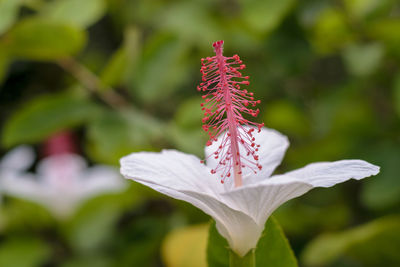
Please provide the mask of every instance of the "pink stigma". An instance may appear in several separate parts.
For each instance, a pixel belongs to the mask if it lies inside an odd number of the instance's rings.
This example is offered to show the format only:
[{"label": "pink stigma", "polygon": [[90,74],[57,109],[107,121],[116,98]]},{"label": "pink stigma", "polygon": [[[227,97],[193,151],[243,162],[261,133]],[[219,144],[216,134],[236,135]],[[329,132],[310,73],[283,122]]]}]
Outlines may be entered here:
[{"label": "pink stigma", "polygon": [[249,85],[248,76],[243,76],[239,70],[243,70],[245,66],[238,55],[227,57],[223,56],[223,40],[213,43],[214,50],[216,55],[212,57],[202,58],[202,66],[200,71],[202,74],[202,82],[197,89],[206,93],[202,96],[205,102],[200,105],[204,111],[203,128],[210,136],[207,146],[211,145],[216,141],[218,136],[222,135],[222,139],[219,146],[214,153],[209,156],[215,158],[218,162],[217,166],[211,170],[211,174],[220,173],[222,184],[227,177],[234,177],[235,186],[238,187],[242,185],[242,168],[248,168],[256,173],[262,168],[258,161],[258,157],[257,152],[260,146],[255,143],[254,132],[256,128],[259,133],[264,124],[252,122],[244,118],[242,114],[246,114],[256,118],[259,113],[259,109],[254,108],[261,100],[254,100],[253,93],[249,92],[245,89],[241,89],[241,85]]}]

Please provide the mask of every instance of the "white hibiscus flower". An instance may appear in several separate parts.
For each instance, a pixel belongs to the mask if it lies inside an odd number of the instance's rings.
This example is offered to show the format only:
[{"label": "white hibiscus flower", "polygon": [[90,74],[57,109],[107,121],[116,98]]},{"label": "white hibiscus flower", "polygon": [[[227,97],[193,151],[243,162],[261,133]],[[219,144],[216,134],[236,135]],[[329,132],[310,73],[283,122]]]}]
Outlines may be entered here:
[{"label": "white hibiscus flower", "polygon": [[273,211],[286,201],[304,194],[315,187],[329,187],[353,178],[358,180],[379,173],[379,167],[361,160],[344,160],[332,162],[323,162],[310,164],[300,169],[280,175],[271,175],[274,170],[280,163],[289,144],[287,137],[274,130],[262,128],[260,133],[255,135],[256,143],[260,145],[259,152],[259,163],[263,168],[256,174],[247,168],[243,168],[243,185],[235,188],[231,179],[226,179],[222,186],[218,177],[209,172],[219,163],[213,156],[209,157],[220,145],[218,141],[205,148],[207,163],[203,165],[198,157],[173,150],[164,150],[160,153],[146,152],[134,153],[121,159],[121,172],[125,177],[150,187],[171,197],[189,202],[211,216],[216,222],[217,229],[222,236],[226,238],[232,250],[240,256],[246,255],[248,251],[255,248],[263,230],[266,221]]}]

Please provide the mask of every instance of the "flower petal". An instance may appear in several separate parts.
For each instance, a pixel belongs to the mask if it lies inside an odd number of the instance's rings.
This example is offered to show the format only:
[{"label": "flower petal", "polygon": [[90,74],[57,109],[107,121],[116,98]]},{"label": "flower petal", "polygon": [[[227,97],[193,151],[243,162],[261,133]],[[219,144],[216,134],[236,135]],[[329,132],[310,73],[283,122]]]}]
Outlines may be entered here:
[{"label": "flower petal", "polygon": [[58,188],[63,187],[67,185],[71,186],[79,177],[83,171],[87,168],[87,164],[84,158],[76,154],[58,154],[47,157],[40,161],[37,167],[37,175],[42,183],[50,187]]},{"label": "flower petal", "polygon": [[179,190],[188,190],[206,193],[214,195],[218,192],[222,190],[222,187],[217,179],[211,175],[209,170],[197,157],[174,150],[164,150],[160,153],[146,152],[133,153],[121,159],[121,173],[127,178],[140,182],[145,182]]},{"label": "flower petal", "polygon": [[[255,143],[261,145],[258,152],[259,158],[259,163],[263,168],[255,174],[253,171],[248,168],[243,168],[242,170],[244,179],[243,184],[249,184],[256,183],[261,180],[269,177],[275,169],[281,162],[284,155],[289,145],[288,138],[277,131],[263,127],[260,133],[254,133]],[[205,151],[205,155],[207,159],[207,166],[212,169],[217,166],[218,162],[212,155],[218,148],[222,139],[220,136],[217,141],[213,142],[211,146],[206,146]],[[226,189],[229,190],[233,188],[232,179],[226,179],[225,181]],[[246,153],[241,145],[240,150],[241,155],[246,155]],[[253,159],[249,157],[249,159],[253,161]],[[216,177],[219,177],[218,172]],[[247,126],[246,129],[250,129]]]},{"label": "flower petal", "polygon": [[15,148],[10,151],[5,155],[0,163],[0,172],[11,171],[23,171],[29,168],[33,163],[35,159],[35,155],[33,150],[30,146],[22,145]]},{"label": "flower petal", "polygon": [[237,253],[240,257],[246,255],[249,250],[255,248],[264,228],[264,225],[259,225],[250,217],[246,214],[240,211],[231,208],[224,203],[210,196],[200,192],[186,191],[182,191],[186,196],[190,196],[198,201],[201,201],[202,206],[198,205],[195,205],[211,216],[216,221],[216,225],[219,232],[228,242],[231,249]]},{"label": "flower petal", "polygon": [[160,153],[143,152],[139,153],[134,153],[121,159],[121,173],[126,177],[150,187],[155,190],[174,198],[189,202],[211,216],[216,220],[218,230],[228,241],[230,245],[238,254],[243,255],[249,250],[255,246],[262,232],[263,228],[258,226],[249,216],[238,210],[233,209],[219,200],[223,187],[215,177],[210,174],[209,170],[205,165],[201,164],[197,157],[172,150],[165,150]]},{"label": "flower petal", "polygon": [[315,187],[330,187],[334,185],[348,180],[352,178],[359,180],[379,173],[380,167],[374,165],[362,160],[340,160],[342,161],[312,163],[302,168],[286,173],[285,176],[289,176],[308,183]]},{"label": "flower petal", "polygon": [[110,192],[118,192],[123,190],[127,185],[126,180],[113,168],[106,166],[102,166],[98,165],[87,169],[81,174],[80,178],[75,185],[75,189],[79,192],[80,198],[83,199],[88,198],[94,195]]},{"label": "flower petal", "polygon": [[310,184],[287,176],[277,176],[265,180],[261,183],[244,186],[222,194],[224,203],[225,201],[229,206],[242,211],[253,219],[260,227],[264,227],[265,222],[275,209],[285,202],[301,195],[313,188]]}]

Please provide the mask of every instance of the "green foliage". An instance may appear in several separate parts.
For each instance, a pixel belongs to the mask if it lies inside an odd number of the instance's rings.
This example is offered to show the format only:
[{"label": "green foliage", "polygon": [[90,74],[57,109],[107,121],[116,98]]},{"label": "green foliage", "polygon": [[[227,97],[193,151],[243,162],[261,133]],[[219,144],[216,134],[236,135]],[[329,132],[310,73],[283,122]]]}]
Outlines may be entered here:
[{"label": "green foliage", "polygon": [[138,64],[137,70],[134,76],[133,84],[135,87],[135,92],[140,100],[147,102],[154,102],[158,100],[165,99],[165,97],[177,90],[182,83],[187,71],[186,65],[184,61],[184,56],[187,49],[184,43],[173,37],[166,35],[157,35],[150,40],[146,45],[141,58]]},{"label": "green foliage", "polygon": [[393,87],[393,94],[394,104],[395,110],[396,110],[399,117],[400,117],[400,75],[397,75],[394,82]]},{"label": "green foliage", "polygon": [[0,36],[5,32],[14,24],[17,19],[19,8],[21,1],[19,0],[1,0],[0,3]]},{"label": "green foliage", "polygon": [[62,22],[81,27],[85,28],[91,25],[100,19],[104,14],[106,10],[106,4],[104,0],[87,0],[83,1],[77,0],[59,0],[57,1],[53,1],[46,5],[41,12],[41,16],[46,19],[56,22]]},{"label": "green foliage", "polygon": [[398,266],[400,263],[400,259],[397,248],[400,244],[400,236],[398,230],[400,226],[400,220],[399,216],[388,216],[343,232],[326,234],[322,234],[314,240],[308,245],[303,253],[302,258],[303,262],[309,266],[324,266],[335,261],[342,257],[348,258],[350,262],[353,258],[364,265],[361,266],[377,266],[381,265],[388,266]]},{"label": "green foliage", "polygon": [[295,136],[305,136],[309,134],[310,130],[310,122],[302,110],[297,107],[288,101],[281,100],[281,101],[272,102],[267,105],[265,109],[264,121],[268,123],[268,127],[275,129],[283,133],[288,134]]},{"label": "green foliage", "polygon": [[152,144],[157,142],[163,135],[163,126],[161,122],[152,118],[147,115],[135,110],[124,110],[120,112],[108,111],[105,110],[95,119],[91,121],[88,130],[88,152],[96,159],[101,162],[105,162],[111,164],[118,164],[120,158],[134,151],[151,150],[153,146]]},{"label": "green foliage", "polygon": [[239,2],[243,8],[243,19],[249,27],[251,29],[263,33],[268,33],[277,27],[290,10],[294,5],[296,1],[292,0],[285,0],[279,1],[269,0],[265,1],[249,0],[240,0]]},{"label": "green foliage", "polygon": [[397,206],[400,202],[400,189],[398,175],[398,160],[400,156],[400,144],[398,143],[382,143],[370,148],[369,155],[370,159],[381,167],[381,173],[378,179],[370,179],[365,182],[361,196],[364,204],[371,209],[376,210],[381,210]]},{"label": "green foliage", "polygon": [[17,267],[30,267],[39,266],[45,263],[50,254],[50,247],[43,241],[35,238],[26,237],[22,238],[16,238],[8,240],[2,243],[0,247],[0,266]]},{"label": "green foliage", "polygon": [[5,41],[5,45],[8,47],[10,52],[13,56],[37,60],[53,60],[72,55],[80,51],[84,46],[86,39],[85,33],[79,29],[61,22],[53,22],[43,18],[38,17],[36,18],[28,18],[21,21],[9,32]]},{"label": "green foliage", "polygon": [[[278,266],[293,267],[297,266],[297,262],[292,250],[281,228],[276,220],[271,216],[266,223],[262,236],[257,245],[255,252],[256,266]],[[229,247],[227,242],[218,232],[214,222],[210,227],[209,237],[207,251],[207,259],[209,267],[220,267],[229,266]]]},{"label": "green foliage", "polygon": [[313,33],[313,42],[315,46],[317,51],[323,53],[332,53],[337,50],[341,48],[353,40],[353,36],[350,30],[349,26],[343,13],[336,9],[331,8],[325,10],[319,15],[317,20],[314,26]]},{"label": "green foliage", "polygon": [[58,131],[71,127],[77,126],[87,121],[97,113],[97,109],[95,105],[80,97],[69,94],[58,94],[46,95],[37,97],[28,102],[13,114],[5,124],[2,137],[2,143],[8,147],[21,143],[32,143],[42,140]]},{"label": "green foliage", "polygon": [[358,45],[359,44],[350,45],[345,49],[343,55],[348,71],[352,74],[358,76],[364,76],[372,74],[378,68],[380,63],[382,59],[384,50],[381,44],[377,43],[370,43],[372,44]]}]

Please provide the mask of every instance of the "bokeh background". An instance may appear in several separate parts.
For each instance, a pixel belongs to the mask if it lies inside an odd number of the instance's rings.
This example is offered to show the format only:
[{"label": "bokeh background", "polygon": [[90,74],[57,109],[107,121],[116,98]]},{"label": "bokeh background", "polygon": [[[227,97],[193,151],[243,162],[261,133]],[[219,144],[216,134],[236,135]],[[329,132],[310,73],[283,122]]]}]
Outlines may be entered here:
[{"label": "bokeh background", "polygon": [[[1,155],[22,144],[33,146],[37,157],[36,163],[27,171],[35,174],[37,163],[44,157],[43,144],[60,131],[74,135],[76,150],[93,165],[104,164],[118,168],[120,157],[135,151],[158,151],[164,148],[173,148],[202,157],[206,137],[201,128],[200,95],[195,88],[200,81],[200,58],[212,55],[212,42],[224,39],[226,55],[239,54],[247,67],[245,74],[250,76],[251,89],[261,101],[259,121],[288,135],[291,145],[278,173],[297,168],[312,162],[359,158],[381,166],[381,174],[359,182],[350,181],[328,189],[317,189],[282,206],[274,214],[286,233],[301,266],[400,266],[400,2],[394,0],[136,0],[0,0],[0,103]],[[168,198],[130,181],[128,188],[118,193],[101,194],[82,202],[70,216],[61,218],[54,216],[44,206],[0,190],[0,266],[79,266],[200,266],[205,242],[209,217],[188,204]]]}]

